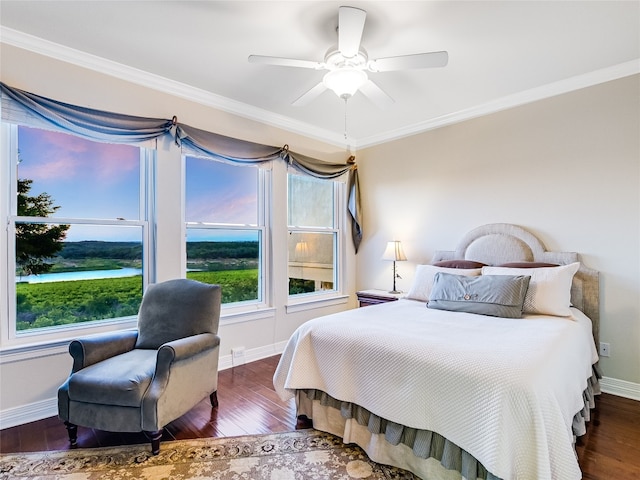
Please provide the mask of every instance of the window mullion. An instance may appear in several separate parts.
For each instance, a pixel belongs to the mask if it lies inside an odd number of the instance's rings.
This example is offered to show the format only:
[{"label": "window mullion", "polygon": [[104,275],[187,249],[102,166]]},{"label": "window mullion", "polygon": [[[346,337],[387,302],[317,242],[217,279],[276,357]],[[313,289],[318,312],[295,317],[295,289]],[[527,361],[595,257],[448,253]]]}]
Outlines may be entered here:
[{"label": "window mullion", "polygon": [[140,155],[141,171],[140,176],[141,182],[140,209],[139,218],[144,221],[143,230],[143,291],[146,291],[148,284],[156,281],[157,263],[157,257],[156,226],[157,222],[156,213],[156,164],[157,150],[149,150],[141,149]]}]

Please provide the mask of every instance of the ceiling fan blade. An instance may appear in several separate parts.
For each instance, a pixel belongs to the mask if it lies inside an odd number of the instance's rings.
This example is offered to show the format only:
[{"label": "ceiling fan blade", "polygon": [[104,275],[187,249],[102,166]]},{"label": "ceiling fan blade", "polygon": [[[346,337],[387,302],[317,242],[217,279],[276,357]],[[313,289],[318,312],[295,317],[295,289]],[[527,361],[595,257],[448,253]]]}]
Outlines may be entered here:
[{"label": "ceiling fan blade", "polygon": [[360,87],[360,91],[368,98],[377,106],[381,109],[386,109],[396,102],[375,83],[370,79],[366,82]]},{"label": "ceiling fan blade", "polygon": [[323,64],[319,62],[279,57],[256,55],[250,55],[247,60],[251,63],[255,63],[271,65],[315,69],[320,69],[325,68]]},{"label": "ceiling fan blade", "polygon": [[338,43],[338,49],[343,57],[350,58],[358,55],[366,17],[366,11],[353,7],[341,6],[339,10]]},{"label": "ceiling fan blade", "polygon": [[369,70],[376,72],[394,71],[398,70],[442,67],[446,66],[448,62],[448,53],[444,51],[435,52],[407,55],[390,57],[373,60],[369,62]]},{"label": "ceiling fan blade", "polygon": [[314,100],[320,95],[327,89],[323,82],[319,82],[319,83],[306,92],[293,102],[292,103],[293,106],[305,106]]}]

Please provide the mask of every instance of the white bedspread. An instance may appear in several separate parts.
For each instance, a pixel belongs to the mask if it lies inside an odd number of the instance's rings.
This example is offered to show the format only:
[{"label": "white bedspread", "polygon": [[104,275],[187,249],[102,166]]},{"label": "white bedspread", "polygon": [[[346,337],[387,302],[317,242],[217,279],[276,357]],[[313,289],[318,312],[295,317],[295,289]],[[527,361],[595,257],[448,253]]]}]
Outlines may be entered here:
[{"label": "white bedspread", "polygon": [[505,479],[580,479],[581,474],[573,448],[572,419],[584,406],[582,394],[592,373],[591,366],[597,359],[590,320],[579,311],[573,308],[573,319],[533,315],[520,319],[507,319],[429,309],[423,303],[411,300],[400,301],[351,310],[309,321],[298,328],[287,344],[274,377],[274,387],[283,399],[293,398],[295,389],[319,389],[337,399],[358,404],[381,417],[406,426],[435,431],[470,453],[495,475]]}]

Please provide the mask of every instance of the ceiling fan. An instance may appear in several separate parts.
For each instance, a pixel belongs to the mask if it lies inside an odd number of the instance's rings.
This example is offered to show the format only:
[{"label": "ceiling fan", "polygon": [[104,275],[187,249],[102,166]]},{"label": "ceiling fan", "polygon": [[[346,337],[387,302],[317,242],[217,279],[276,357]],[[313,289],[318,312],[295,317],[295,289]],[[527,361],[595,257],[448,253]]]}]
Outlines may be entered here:
[{"label": "ceiling fan", "polygon": [[360,45],[365,23],[366,10],[342,5],[339,9],[338,28],[338,45],[329,49],[322,62],[270,56],[249,55],[248,62],[280,66],[297,67],[319,70],[328,70],[322,81],[295,100],[291,105],[304,106],[314,100],[327,89],[333,90],[338,96],[346,101],[359,90],[379,107],[384,109],[394,103],[393,99],[368,77],[367,72],[385,72],[412,69],[443,67],[448,64],[448,53],[443,51],[413,54],[373,59],[369,59],[367,53]]}]

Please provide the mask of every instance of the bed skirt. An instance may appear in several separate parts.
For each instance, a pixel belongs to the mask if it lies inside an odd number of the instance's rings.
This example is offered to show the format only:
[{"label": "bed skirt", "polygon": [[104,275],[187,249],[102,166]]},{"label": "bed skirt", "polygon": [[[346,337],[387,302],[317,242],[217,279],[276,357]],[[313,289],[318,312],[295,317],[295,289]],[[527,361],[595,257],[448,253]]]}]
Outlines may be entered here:
[{"label": "bed skirt", "polygon": [[[340,401],[321,391],[311,389],[297,391],[296,398],[298,415],[304,415],[313,420],[314,428],[340,436],[345,443],[355,443],[365,450],[372,460],[408,470],[424,479],[453,480],[466,479],[501,480],[490,472],[473,456],[436,432],[406,427],[384,419],[355,404]],[[583,395],[584,408],[575,414],[572,427],[575,437],[586,433],[586,423],[590,418],[590,412],[595,406],[595,395],[600,394],[599,379],[601,375],[596,363]]]}]

